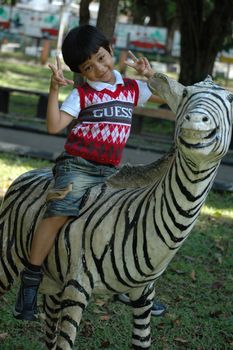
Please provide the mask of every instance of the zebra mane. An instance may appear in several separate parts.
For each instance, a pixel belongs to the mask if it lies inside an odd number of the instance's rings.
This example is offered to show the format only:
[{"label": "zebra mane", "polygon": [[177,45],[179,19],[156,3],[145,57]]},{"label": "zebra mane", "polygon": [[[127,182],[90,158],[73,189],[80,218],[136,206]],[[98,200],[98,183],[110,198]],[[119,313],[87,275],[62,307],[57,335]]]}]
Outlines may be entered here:
[{"label": "zebra mane", "polygon": [[121,167],[119,171],[115,174],[109,177],[106,183],[108,187],[117,188],[138,188],[147,186],[157,182],[159,180],[160,180],[169,167],[173,158],[175,153],[174,146],[171,150],[159,159],[152,163],[145,165],[137,164],[139,165],[132,165],[128,164],[128,163]]},{"label": "zebra mane", "polygon": [[192,85],[193,87],[202,88],[215,89],[220,90],[224,90],[223,88],[216,84],[215,83],[212,79],[212,78],[209,74],[203,81],[199,82],[196,83]]}]

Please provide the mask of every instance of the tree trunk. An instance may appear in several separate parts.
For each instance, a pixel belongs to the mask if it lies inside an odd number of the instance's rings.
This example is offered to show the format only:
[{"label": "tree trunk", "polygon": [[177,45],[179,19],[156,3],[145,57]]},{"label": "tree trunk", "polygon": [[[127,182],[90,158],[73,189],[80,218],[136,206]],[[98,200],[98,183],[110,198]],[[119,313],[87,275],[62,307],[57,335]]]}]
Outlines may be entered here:
[{"label": "tree trunk", "polygon": [[82,0],[80,1],[79,18],[79,25],[83,25],[88,24],[90,19],[90,15],[89,6],[92,1],[93,0]]},{"label": "tree trunk", "polygon": [[110,41],[112,41],[114,33],[115,25],[117,16],[117,12],[119,0],[100,0],[100,4],[97,21],[97,26],[105,35]]},{"label": "tree trunk", "polygon": [[150,20],[148,24],[148,25],[153,26],[159,27],[163,27],[167,25],[167,6],[166,1],[162,0],[155,0],[153,1],[148,1],[148,6],[147,4],[148,12],[149,17],[150,15]]},{"label": "tree trunk", "polygon": [[[80,1],[79,16],[79,25],[83,25],[88,24],[90,19],[90,15],[89,6],[92,1],[93,0],[82,0]],[[84,80],[81,74],[75,73],[74,74],[73,78],[74,80],[74,86],[79,86],[83,85],[84,81]]]},{"label": "tree trunk", "polygon": [[181,48],[180,64],[181,68],[179,80],[183,85],[191,85],[196,82],[201,81],[206,78],[207,74],[211,75],[213,70],[215,60],[218,53],[221,50],[223,42],[226,36],[230,34],[231,26],[233,18],[233,11],[232,0],[213,0],[212,2],[213,8],[206,14],[205,7],[208,3],[204,0],[189,0],[188,2],[185,0],[177,0],[178,9],[180,16]]},{"label": "tree trunk", "polygon": [[147,7],[146,0],[134,0],[133,3],[132,10],[133,24],[144,24],[144,21],[147,14]]}]

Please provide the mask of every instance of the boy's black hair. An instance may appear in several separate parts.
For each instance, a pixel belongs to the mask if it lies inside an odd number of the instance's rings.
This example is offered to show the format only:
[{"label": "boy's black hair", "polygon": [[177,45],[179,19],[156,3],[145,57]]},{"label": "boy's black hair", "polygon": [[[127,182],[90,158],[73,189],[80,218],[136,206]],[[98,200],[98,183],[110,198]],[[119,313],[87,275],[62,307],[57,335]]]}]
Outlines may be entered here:
[{"label": "boy's black hair", "polygon": [[76,27],[69,31],[63,42],[62,47],[62,52],[64,61],[71,71],[78,73],[80,73],[79,66],[92,56],[90,55],[97,53],[100,47],[102,47],[111,53],[109,40],[95,27],[90,25],[85,25]]}]

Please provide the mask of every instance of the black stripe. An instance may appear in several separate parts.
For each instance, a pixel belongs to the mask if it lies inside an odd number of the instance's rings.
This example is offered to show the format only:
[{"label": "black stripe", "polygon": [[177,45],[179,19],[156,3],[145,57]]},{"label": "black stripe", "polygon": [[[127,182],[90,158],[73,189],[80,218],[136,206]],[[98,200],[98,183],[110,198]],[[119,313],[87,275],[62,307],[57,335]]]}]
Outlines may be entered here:
[{"label": "black stripe", "polygon": [[1,265],[2,267],[7,280],[8,284],[12,285],[14,281],[14,279],[11,273],[9,272],[8,267],[5,263],[4,259],[1,258]]},{"label": "black stripe", "polygon": [[151,312],[151,308],[149,308],[149,309],[145,311],[141,314],[137,315],[134,314],[133,317],[135,319],[141,319],[141,320],[145,319],[149,316]]},{"label": "black stripe", "polygon": [[[69,334],[68,334],[61,330],[59,334],[59,336],[63,338],[69,345],[72,350],[74,344],[73,343],[73,342],[70,338]],[[58,350],[63,350],[65,349],[61,349],[58,345],[56,348]]]},{"label": "black stripe", "polygon": [[66,288],[70,286],[72,286],[76,289],[81,293],[85,295],[87,301],[89,301],[90,297],[90,296],[82,285],[80,285],[80,283],[76,280],[72,279],[74,280],[69,280],[66,285]]},{"label": "black stripe", "polygon": [[76,330],[78,329],[78,325],[76,321],[68,315],[66,315],[61,318],[61,322],[65,321],[68,322],[73,325],[76,329]]},{"label": "black stripe", "polygon": [[83,310],[84,310],[86,306],[85,304],[78,301],[73,300],[69,299],[64,299],[66,300],[62,300],[61,303],[61,308],[62,310],[69,307],[79,307]]},{"label": "black stripe", "polygon": [[150,327],[150,321],[149,323],[141,324],[136,324],[134,321],[133,326],[133,328],[141,330],[145,330]]},{"label": "black stripe", "polygon": [[163,235],[158,226],[155,219],[155,207],[154,205],[153,212],[153,221],[155,229],[155,231],[158,236],[162,241],[170,250],[175,250],[179,248],[177,247],[173,247],[169,246],[164,237],[163,236]]},{"label": "black stripe", "polygon": [[132,336],[133,340],[139,340],[141,342],[148,342],[151,338],[151,334],[146,335],[148,336],[143,337],[140,335],[134,334],[134,332]]},{"label": "black stripe", "polygon": [[[165,188],[168,182],[169,190],[166,192],[168,192],[172,199],[172,202],[176,209],[179,214],[185,218],[191,218],[198,213],[201,207],[202,203],[198,203],[192,208],[187,210],[183,210],[181,206],[178,203],[175,196],[175,191],[173,191],[172,184],[172,173],[170,170],[169,175],[169,181],[166,181],[165,184]],[[193,210],[196,210],[194,213]]]}]

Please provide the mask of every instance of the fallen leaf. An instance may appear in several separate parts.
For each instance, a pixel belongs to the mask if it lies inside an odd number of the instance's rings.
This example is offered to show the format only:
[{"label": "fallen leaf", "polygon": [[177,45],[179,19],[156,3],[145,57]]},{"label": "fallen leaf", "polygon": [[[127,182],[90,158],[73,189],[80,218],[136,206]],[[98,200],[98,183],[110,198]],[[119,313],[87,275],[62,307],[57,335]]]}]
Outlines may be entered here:
[{"label": "fallen leaf", "polygon": [[100,299],[96,299],[94,303],[99,306],[104,306],[106,303],[104,300]]},{"label": "fallen leaf", "polygon": [[188,341],[180,337],[178,337],[174,338],[175,341],[183,344],[187,344],[188,342]]},{"label": "fallen leaf", "polygon": [[184,271],[177,269],[172,269],[173,272],[179,275],[185,274],[185,271]]},{"label": "fallen leaf", "polygon": [[0,333],[0,340],[4,340],[9,334],[7,333]]},{"label": "fallen leaf", "polygon": [[110,346],[110,342],[107,340],[103,341],[101,343],[101,348],[108,348]]},{"label": "fallen leaf", "polygon": [[165,326],[166,325],[162,322],[158,324],[157,327],[159,329],[163,329]]},{"label": "fallen leaf", "polygon": [[102,314],[106,311],[96,308],[94,308],[93,313],[98,314]]},{"label": "fallen leaf", "polygon": [[81,332],[82,336],[87,337],[92,337],[94,333],[94,329],[92,324],[90,323],[92,322],[89,322],[85,321]]},{"label": "fallen leaf", "polygon": [[195,261],[195,258],[190,256],[185,255],[185,257],[184,255],[185,259],[192,262]]},{"label": "fallen leaf", "polygon": [[174,325],[179,326],[180,326],[181,322],[180,319],[176,318],[178,319],[176,319],[172,321],[174,324]]},{"label": "fallen leaf", "polygon": [[194,270],[193,270],[190,275],[191,278],[194,283],[196,280],[196,274]]},{"label": "fallen leaf", "polygon": [[224,252],[225,249],[224,248],[220,243],[222,243],[220,241],[216,241],[216,247],[223,252]]},{"label": "fallen leaf", "polygon": [[110,317],[109,315],[102,315],[104,316],[100,316],[100,320],[103,321],[107,321],[111,318]]},{"label": "fallen leaf", "polygon": [[215,256],[215,257],[219,264],[222,264],[222,255],[220,253],[216,253]]},{"label": "fallen leaf", "polygon": [[176,300],[177,302],[182,300],[185,298],[181,295],[179,295],[175,298],[175,302]]}]

